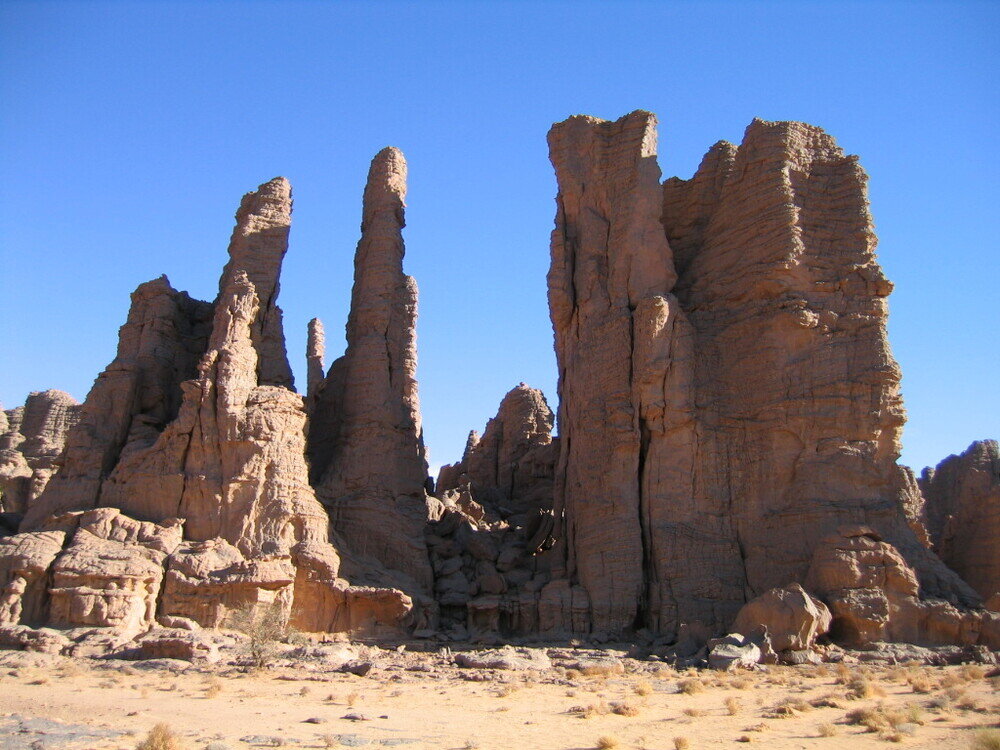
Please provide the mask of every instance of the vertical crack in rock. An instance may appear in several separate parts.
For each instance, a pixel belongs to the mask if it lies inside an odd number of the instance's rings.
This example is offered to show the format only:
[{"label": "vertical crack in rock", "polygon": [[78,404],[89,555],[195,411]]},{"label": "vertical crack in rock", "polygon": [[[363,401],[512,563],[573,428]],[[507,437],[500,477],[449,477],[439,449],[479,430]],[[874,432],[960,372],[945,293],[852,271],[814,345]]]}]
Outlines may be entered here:
[{"label": "vertical crack in rock", "polygon": [[676,280],[671,255],[660,221],[662,199],[656,157],[655,116],[639,110],[613,123],[578,115],[554,126],[549,134],[550,157],[555,168],[559,189],[556,227],[552,234],[549,298],[560,375],[558,424],[562,450],[555,480],[556,513],[563,514],[561,536],[567,576],[583,585],[589,598],[593,630],[616,633],[633,626],[644,591],[639,469],[641,449],[641,389],[633,383],[633,317],[656,296],[664,300]]},{"label": "vertical crack in rock", "polygon": [[243,197],[235,216],[236,222],[229,245],[230,259],[224,269],[219,282],[219,298],[236,274],[243,271],[256,288],[260,301],[260,312],[252,327],[252,340],[258,352],[258,374],[261,385],[276,385],[294,389],[293,376],[287,359],[281,309],[276,303],[280,287],[279,280],[282,262],[287,251],[292,209],[292,192],[290,183],[283,177],[276,177]]},{"label": "vertical crack in rock", "polygon": [[333,527],[353,549],[411,577],[419,591],[430,593],[434,581],[422,532],[428,517],[426,499],[427,467],[416,384],[416,282],[403,273],[404,245],[402,235],[406,187],[406,162],[400,150],[386,147],[373,158],[364,193],[362,231],[355,258],[355,272],[345,354],[333,363],[317,400],[311,424],[309,452],[313,482],[318,495],[330,512]]}]

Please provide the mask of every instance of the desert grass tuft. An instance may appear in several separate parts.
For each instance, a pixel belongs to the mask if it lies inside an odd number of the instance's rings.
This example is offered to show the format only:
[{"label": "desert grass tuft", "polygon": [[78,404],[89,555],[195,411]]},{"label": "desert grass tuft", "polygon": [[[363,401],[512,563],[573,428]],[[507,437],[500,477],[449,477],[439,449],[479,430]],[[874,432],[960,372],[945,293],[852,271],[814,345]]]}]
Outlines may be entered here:
[{"label": "desert grass tuft", "polygon": [[145,739],[136,745],[136,750],[183,750],[184,746],[180,739],[166,723],[158,723],[150,730]]},{"label": "desert grass tuft", "polygon": [[825,723],[818,726],[819,737],[832,737],[837,735],[838,731],[837,727],[833,724],[829,723]]},{"label": "desert grass tuft", "polygon": [[1000,730],[988,728],[984,728],[977,731],[974,735],[970,746],[971,750],[1000,750]]},{"label": "desert grass tuft", "polygon": [[687,695],[691,695],[705,691],[704,690],[704,685],[701,680],[694,678],[689,679],[681,680],[678,684],[679,693],[680,692]]},{"label": "desert grass tuft", "polygon": [[620,746],[620,742],[617,737],[605,735],[598,738],[596,747],[600,750],[612,750]]},{"label": "desert grass tuft", "polygon": [[732,697],[728,697],[725,701],[725,705],[728,713],[730,716],[734,716],[738,714],[742,707],[742,703],[738,698]]},{"label": "desert grass tuft", "polygon": [[673,740],[675,750],[688,750],[691,746],[690,740],[685,737],[674,737]]}]

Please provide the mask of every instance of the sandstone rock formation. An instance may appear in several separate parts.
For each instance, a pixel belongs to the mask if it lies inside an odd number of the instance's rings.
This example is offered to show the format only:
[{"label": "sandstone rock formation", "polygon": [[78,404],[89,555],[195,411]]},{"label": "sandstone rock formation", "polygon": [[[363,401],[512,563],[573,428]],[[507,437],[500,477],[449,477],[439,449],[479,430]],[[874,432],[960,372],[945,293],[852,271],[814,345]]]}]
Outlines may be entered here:
[{"label": "sandstone rock formation", "polygon": [[257,191],[245,194],[236,213],[236,222],[229,245],[230,259],[223,271],[219,284],[219,300],[236,273],[245,272],[257,292],[260,302],[260,312],[252,327],[252,341],[258,352],[258,374],[261,385],[278,385],[293,389],[293,377],[287,358],[281,311],[276,302],[279,291],[279,277],[283,258],[287,251],[292,209],[291,184],[283,177],[277,177],[259,186]]},{"label": "sandstone rock formation", "polygon": [[751,637],[761,626],[765,628],[772,648],[778,652],[791,650],[800,651],[814,647],[817,637],[829,631],[832,619],[830,611],[823,603],[810,595],[798,583],[786,587],[772,589],[747,603],[740,611],[731,629],[736,633]]},{"label": "sandstone rock formation", "polygon": [[723,630],[746,601],[776,586],[803,580],[818,541],[845,521],[867,522],[895,545],[920,575],[922,592],[971,605],[979,598],[920,543],[902,510],[917,491],[913,477],[895,464],[904,415],[899,395],[899,371],[887,347],[885,299],[891,289],[876,262],[863,170],[820,129],[800,123],[752,122],[740,147],[717,143],[691,180],[671,179],[658,188],[653,115],[638,111],[613,123],[577,116],[554,126],[550,134],[551,157],[560,183],[548,289],[560,372],[559,432],[563,446],[556,475],[555,508],[563,520],[565,575],[587,591],[594,631],[619,631],[643,624],[669,635],[682,622],[699,621]]},{"label": "sandstone rock formation", "polygon": [[926,500],[924,508],[929,533],[936,553],[986,600],[1000,593],[1000,447],[995,440],[974,441],[964,453],[946,458],[934,469],[925,468],[918,483]]},{"label": "sandstone rock formation", "polygon": [[57,468],[57,460],[64,447],[67,433],[79,418],[80,406],[72,396],[57,390],[30,393],[23,406],[4,412],[0,418],[0,512],[23,514],[30,503],[42,492]]},{"label": "sandstone rock formation", "polygon": [[496,416],[489,421],[481,438],[473,431],[460,464],[443,466],[436,486],[438,493],[457,488],[463,484],[470,485],[471,494],[479,504],[506,508],[505,515],[552,508],[552,479],[558,444],[551,435],[554,417],[541,391],[521,383],[504,396]]},{"label": "sandstone rock formation", "polygon": [[355,272],[345,354],[333,363],[318,393],[310,425],[309,450],[311,477],[318,496],[330,514],[333,527],[353,549],[411,577],[420,591],[430,593],[434,582],[422,533],[429,516],[426,503],[427,467],[417,392],[415,327],[417,296],[416,282],[402,270],[406,163],[400,150],[386,147],[372,161],[365,190],[360,240],[355,258]]},{"label": "sandstone rock formation", "polygon": [[316,399],[325,379],[325,334],[323,325],[321,320],[313,317],[308,324],[308,332],[306,356],[307,360],[307,388],[306,397],[307,411],[311,414]]},{"label": "sandstone rock formation", "polygon": [[846,525],[817,544],[805,583],[807,589],[814,592],[828,605],[833,616],[831,635],[839,642],[852,647],[867,648],[880,641],[900,641],[926,646],[982,644],[992,649],[1000,649],[1000,614],[988,611],[960,609],[941,599],[921,599],[917,575],[895,548],[868,526]]},{"label": "sandstone rock formation", "polygon": [[68,433],[59,471],[51,480],[45,490],[28,508],[20,530],[25,531],[36,529],[49,517],[70,511],[91,509],[99,504],[102,483],[121,457],[152,444],[169,422],[177,416],[182,398],[181,383],[196,376],[198,361],[205,350],[210,329],[212,306],[173,289],[165,276],[140,285],[132,295],[132,302],[126,322],[119,332],[117,357],[98,377],[82,406],[79,420]]}]

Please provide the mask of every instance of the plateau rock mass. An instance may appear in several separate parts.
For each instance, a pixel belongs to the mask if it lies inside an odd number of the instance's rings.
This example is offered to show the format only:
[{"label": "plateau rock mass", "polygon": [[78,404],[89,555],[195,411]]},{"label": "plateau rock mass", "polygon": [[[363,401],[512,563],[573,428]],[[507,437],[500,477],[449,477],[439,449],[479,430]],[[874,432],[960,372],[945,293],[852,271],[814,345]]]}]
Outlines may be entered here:
[{"label": "plateau rock mass", "polygon": [[279,177],[242,197],[215,301],[196,301],[161,277],[136,288],[115,355],[80,406],[59,390],[31,394],[24,406],[0,413],[0,645],[81,654],[203,654],[215,648],[198,631],[232,626],[248,614],[270,613],[300,631],[464,641],[519,636],[641,640],[665,654],[730,667],[762,660],[810,660],[828,639],[858,649],[888,641],[1000,650],[1000,456],[996,441],[981,441],[916,478],[897,462],[905,413],[886,333],[888,282],[878,265],[864,170],[821,129],[798,122],[752,121],[740,144],[714,144],[691,179],[660,179],[655,115],[638,110],[614,122],[578,115],[552,126],[548,141],[558,186],[547,288],[559,377],[556,415],[540,391],[522,383],[506,394],[482,433],[472,432],[461,460],[429,479],[416,376],[417,285],[403,270],[407,164],[399,149],[383,148],[371,162],[364,194],[345,351],[326,369],[327,336],[318,318],[308,323],[305,394],[296,394],[277,300],[292,218],[292,187]]}]

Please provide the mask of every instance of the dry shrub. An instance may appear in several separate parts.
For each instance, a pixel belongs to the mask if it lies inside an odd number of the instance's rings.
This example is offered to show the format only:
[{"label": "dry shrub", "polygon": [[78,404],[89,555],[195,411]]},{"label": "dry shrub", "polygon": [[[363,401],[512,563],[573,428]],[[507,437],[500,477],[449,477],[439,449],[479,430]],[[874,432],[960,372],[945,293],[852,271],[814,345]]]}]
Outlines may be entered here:
[{"label": "dry shrub", "polygon": [[691,695],[705,691],[704,690],[704,685],[701,680],[693,678],[682,680],[678,683],[678,691],[687,695]]},{"label": "dry shrub", "polygon": [[688,750],[691,746],[689,738],[684,737],[674,737],[673,740],[675,750]]},{"label": "dry shrub", "polygon": [[848,683],[847,697],[854,699],[870,699],[876,697],[881,697],[885,695],[884,691],[865,676],[859,676]]},{"label": "dry shrub", "polygon": [[753,684],[753,680],[748,677],[740,677],[734,680],[730,683],[731,687],[737,689],[742,690],[750,688]]},{"label": "dry shrub", "polygon": [[640,708],[637,706],[626,701],[612,703],[612,713],[622,716],[631,717],[638,716],[640,712]]},{"label": "dry shrub", "polygon": [[598,738],[597,745],[596,747],[600,750],[611,750],[620,746],[620,742],[616,737],[604,735]]},{"label": "dry shrub", "polygon": [[288,636],[288,628],[284,618],[281,606],[276,602],[266,605],[259,605],[249,602],[230,613],[228,620],[229,626],[247,636],[247,640],[241,644],[239,655],[242,661],[255,669],[263,669],[275,658],[279,643]]},{"label": "dry shrub", "polygon": [[913,714],[910,710],[892,709],[885,707],[882,703],[873,707],[860,709],[848,713],[845,718],[851,724],[864,726],[869,732],[882,734],[883,738],[892,741],[901,741],[902,738],[894,740],[887,735],[898,734],[901,726],[908,723],[914,723],[911,718]]},{"label": "dry shrub", "polygon": [[738,698],[730,697],[725,700],[725,705],[729,715],[733,716],[738,714],[743,706],[741,702]]},{"label": "dry shrub", "polygon": [[983,679],[986,674],[986,670],[981,665],[967,664],[961,667],[959,673],[966,681],[974,681]]},{"label": "dry shrub", "polygon": [[351,692],[353,693],[348,694],[346,701],[348,706],[353,707],[361,698],[360,694],[356,692]]},{"label": "dry shrub", "polygon": [[847,665],[841,662],[837,664],[835,671],[836,675],[835,679],[835,683],[845,685],[850,683],[855,677],[854,671]]},{"label": "dry shrub", "polygon": [[173,731],[167,723],[157,723],[149,732],[144,740],[136,745],[136,750],[183,750],[183,745],[180,738]]},{"label": "dry shrub", "polygon": [[946,688],[944,689],[953,688],[962,685],[967,681],[957,672],[952,672],[944,675],[941,679],[939,684],[941,688]]},{"label": "dry shrub", "polygon": [[924,694],[932,692],[936,687],[934,682],[925,674],[922,673],[910,675],[907,681],[909,685],[914,693]]},{"label": "dry shrub", "polygon": [[971,750],[1000,750],[1000,730],[985,728],[977,731],[974,736],[971,745]]},{"label": "dry shrub", "polygon": [[307,686],[302,686],[299,691],[299,695],[303,697],[308,696],[310,692],[310,688]]},{"label": "dry shrub", "polygon": [[325,748],[332,748],[336,747],[340,745],[340,740],[337,735],[329,734],[325,734],[320,738],[324,744]]},{"label": "dry shrub", "polygon": [[692,708],[685,708],[683,711],[684,714],[690,717],[701,717],[706,715],[706,711],[702,709]]},{"label": "dry shrub", "polygon": [[646,681],[642,681],[635,685],[633,689],[636,694],[642,696],[647,696],[653,693],[653,687],[650,682]]},{"label": "dry shrub", "polygon": [[843,706],[839,695],[833,693],[829,693],[812,699],[808,703],[814,708],[820,708],[824,707],[835,708],[842,708]]},{"label": "dry shrub", "polygon": [[819,737],[832,737],[838,735],[838,729],[834,724],[826,723],[822,724],[818,727]]}]

